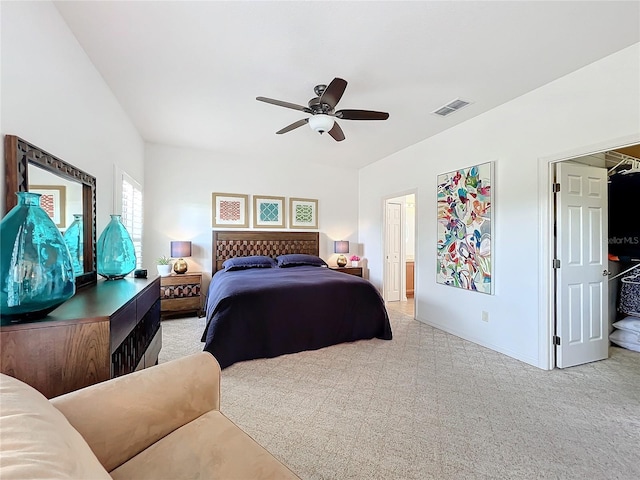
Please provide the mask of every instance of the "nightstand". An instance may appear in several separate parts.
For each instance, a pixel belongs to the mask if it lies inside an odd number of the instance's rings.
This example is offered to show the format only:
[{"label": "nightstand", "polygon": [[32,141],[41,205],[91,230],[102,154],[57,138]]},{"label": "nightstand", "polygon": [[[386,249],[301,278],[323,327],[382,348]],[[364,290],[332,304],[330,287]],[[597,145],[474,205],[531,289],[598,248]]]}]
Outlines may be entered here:
[{"label": "nightstand", "polygon": [[202,299],[201,295],[202,283],[202,273],[188,272],[184,274],[172,274],[168,276],[161,277],[160,295],[161,301],[161,316],[163,317],[189,313],[195,313],[199,316],[202,316]]},{"label": "nightstand", "polygon": [[330,267],[331,269],[344,273],[360,277],[363,277],[363,274],[362,267],[350,267],[344,266],[346,267]]}]

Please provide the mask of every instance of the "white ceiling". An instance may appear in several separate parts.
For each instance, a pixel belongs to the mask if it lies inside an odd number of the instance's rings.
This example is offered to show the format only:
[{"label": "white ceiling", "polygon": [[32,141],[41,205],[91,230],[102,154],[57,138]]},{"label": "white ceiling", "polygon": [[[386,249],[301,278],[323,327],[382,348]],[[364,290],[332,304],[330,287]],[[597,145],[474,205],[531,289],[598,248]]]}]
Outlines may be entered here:
[{"label": "white ceiling", "polygon": [[[235,158],[287,158],[339,166],[359,168],[416,143],[630,45],[640,41],[640,1],[615,2],[537,1],[528,2],[424,1],[397,2],[327,1],[174,1],[112,2],[58,1],[57,8],[145,140],[154,143],[205,149]],[[313,86],[329,82],[335,77],[345,78],[349,84],[337,108],[369,109],[390,112],[389,121],[339,121],[347,139],[339,143],[304,126],[283,135],[274,135],[277,130],[309,115],[301,112],[256,101],[258,95],[304,105],[313,97]],[[473,104],[444,119],[431,112],[459,96]]]}]

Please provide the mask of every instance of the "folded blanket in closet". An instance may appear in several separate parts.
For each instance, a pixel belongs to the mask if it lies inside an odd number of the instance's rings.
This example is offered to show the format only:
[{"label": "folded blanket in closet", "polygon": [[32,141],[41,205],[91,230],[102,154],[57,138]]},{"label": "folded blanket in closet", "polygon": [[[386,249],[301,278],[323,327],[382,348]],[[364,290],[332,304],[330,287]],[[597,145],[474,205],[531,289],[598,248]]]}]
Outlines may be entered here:
[{"label": "folded blanket in closet", "polygon": [[625,282],[624,278],[620,285],[621,285],[618,310],[623,313],[640,317],[640,283]]}]

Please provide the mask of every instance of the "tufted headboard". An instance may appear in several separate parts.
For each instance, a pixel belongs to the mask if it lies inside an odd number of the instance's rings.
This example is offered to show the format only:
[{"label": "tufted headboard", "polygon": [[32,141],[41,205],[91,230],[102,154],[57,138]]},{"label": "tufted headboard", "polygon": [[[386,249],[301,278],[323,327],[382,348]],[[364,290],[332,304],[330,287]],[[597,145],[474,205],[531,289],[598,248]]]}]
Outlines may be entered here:
[{"label": "tufted headboard", "polygon": [[269,231],[224,231],[214,230],[212,234],[212,273],[222,269],[222,263],[229,258],[254,255],[265,255],[274,258],[281,254],[301,253],[319,256],[319,232]]}]

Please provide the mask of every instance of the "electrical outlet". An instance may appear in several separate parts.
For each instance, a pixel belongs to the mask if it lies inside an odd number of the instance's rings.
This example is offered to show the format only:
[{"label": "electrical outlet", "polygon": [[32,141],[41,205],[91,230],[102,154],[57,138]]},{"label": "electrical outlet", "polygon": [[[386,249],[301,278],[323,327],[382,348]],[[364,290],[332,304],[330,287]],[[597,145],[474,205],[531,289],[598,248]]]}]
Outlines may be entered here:
[{"label": "electrical outlet", "polygon": [[486,311],[482,311],[482,317],[481,317],[483,322],[489,322],[489,313]]}]

